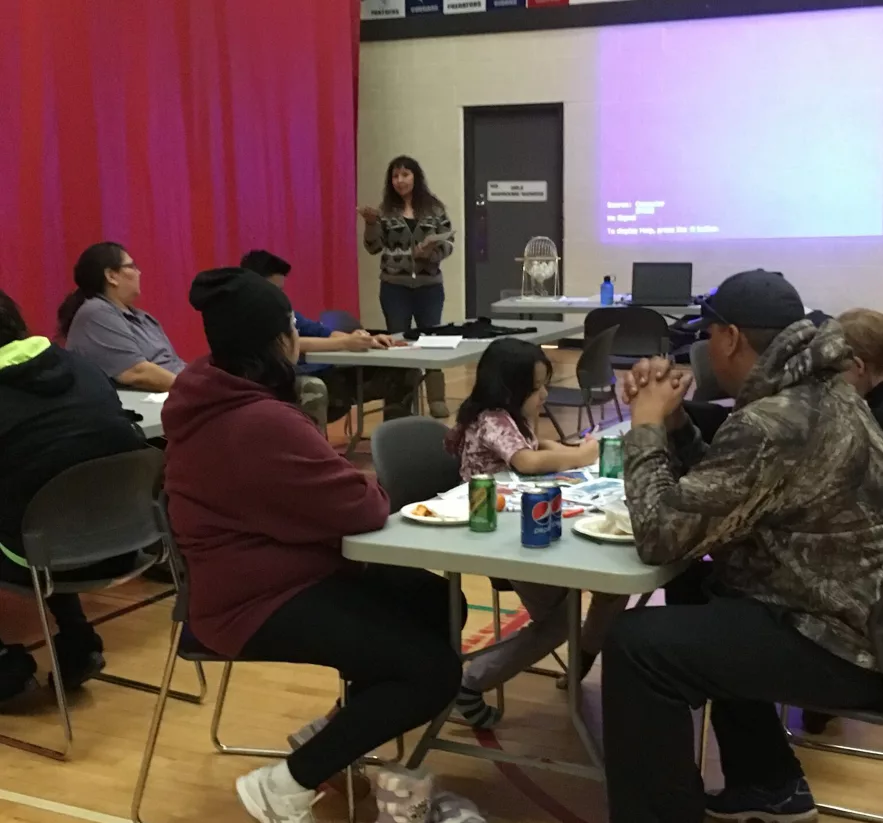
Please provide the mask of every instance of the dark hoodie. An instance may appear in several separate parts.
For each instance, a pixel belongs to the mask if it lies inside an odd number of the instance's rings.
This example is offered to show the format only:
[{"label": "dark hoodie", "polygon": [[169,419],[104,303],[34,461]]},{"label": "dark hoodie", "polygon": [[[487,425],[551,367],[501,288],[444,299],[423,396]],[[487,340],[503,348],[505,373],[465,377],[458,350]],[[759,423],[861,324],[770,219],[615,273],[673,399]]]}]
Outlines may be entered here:
[{"label": "dark hoodie", "polygon": [[104,374],[87,360],[49,343],[45,338],[32,337],[0,347],[0,541],[10,553],[20,556],[22,552],[20,529],[25,510],[30,500],[45,483],[66,469],[88,460],[144,447],[144,439],[123,409],[116,392]]},{"label": "dark hoodie", "polygon": [[[712,554],[719,583],[731,591],[782,608],[799,632],[835,654],[868,669],[877,665],[869,621],[883,592],[883,434],[866,404],[841,375],[851,363],[851,352],[835,320],[817,329],[805,319],[786,328],[760,356],[737,397],[734,410],[707,446],[691,426],[676,433],[670,443],[662,426],[635,426],[624,441],[625,487],[639,553],[645,562],[655,564]],[[690,468],[680,479],[681,467]]]},{"label": "dark hoodie", "polygon": [[340,547],[344,536],[380,529],[388,517],[388,499],[374,478],[362,473],[335,451],[305,413],[277,399],[265,387],[217,368],[206,357],[191,364],[178,376],[161,413],[167,441],[165,482],[172,526],[190,576],[190,626],[197,639],[217,653],[235,655],[274,612],[297,593],[347,566]]}]

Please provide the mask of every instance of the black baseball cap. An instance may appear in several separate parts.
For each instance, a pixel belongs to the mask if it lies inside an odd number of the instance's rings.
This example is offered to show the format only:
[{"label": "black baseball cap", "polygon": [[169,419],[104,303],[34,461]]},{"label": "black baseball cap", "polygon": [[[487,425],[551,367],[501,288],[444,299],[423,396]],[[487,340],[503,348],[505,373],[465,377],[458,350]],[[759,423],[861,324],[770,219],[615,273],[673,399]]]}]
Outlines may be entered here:
[{"label": "black baseball cap", "polygon": [[697,325],[700,329],[707,329],[711,324],[730,325],[743,329],[759,329],[782,330],[804,318],[806,314],[802,299],[795,288],[781,273],[759,269],[737,273],[727,278],[710,297],[699,301],[701,317]]}]

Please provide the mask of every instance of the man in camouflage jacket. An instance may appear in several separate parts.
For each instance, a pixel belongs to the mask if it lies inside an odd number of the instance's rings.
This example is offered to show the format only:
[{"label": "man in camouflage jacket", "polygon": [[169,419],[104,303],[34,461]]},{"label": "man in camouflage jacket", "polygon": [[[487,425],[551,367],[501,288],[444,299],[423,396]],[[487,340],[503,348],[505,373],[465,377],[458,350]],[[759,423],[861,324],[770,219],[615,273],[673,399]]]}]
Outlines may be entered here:
[{"label": "man in camouflage jacket", "polygon": [[[639,363],[627,384],[633,427],[624,440],[625,485],[638,551],[643,561],[653,565],[712,557],[710,580],[698,604],[626,612],[612,631],[603,654],[604,733],[611,823],[702,823],[707,812],[713,819],[797,822],[817,817],[814,801],[775,712],[774,702],[821,708],[883,708],[883,676],[879,673],[874,626],[883,578],[883,435],[860,396],[841,377],[852,356],[836,321],[817,328],[807,319],[798,292],[779,274],[760,270],[731,276],[701,308],[715,377],[737,402],[710,445],[704,444],[680,405],[691,379],[671,373],[666,360]],[[694,760],[691,709],[701,706],[710,701],[726,787],[720,794],[706,796]]]}]

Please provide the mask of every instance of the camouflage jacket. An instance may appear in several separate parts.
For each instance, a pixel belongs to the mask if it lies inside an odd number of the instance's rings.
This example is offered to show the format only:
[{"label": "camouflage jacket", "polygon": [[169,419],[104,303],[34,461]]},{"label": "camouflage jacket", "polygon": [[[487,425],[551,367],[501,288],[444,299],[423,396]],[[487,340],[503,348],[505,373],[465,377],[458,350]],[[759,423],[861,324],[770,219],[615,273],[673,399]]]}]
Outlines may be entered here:
[{"label": "camouflage jacket", "polygon": [[799,321],[780,334],[751,371],[730,416],[707,447],[691,425],[668,437],[663,427],[639,426],[626,435],[624,449],[626,494],[641,559],[653,565],[685,558],[714,557],[716,581],[727,590],[783,608],[801,633],[837,655],[868,669],[876,667],[870,624],[883,582],[883,435],[864,401],[841,377],[851,354],[836,321],[817,329],[808,321]]}]

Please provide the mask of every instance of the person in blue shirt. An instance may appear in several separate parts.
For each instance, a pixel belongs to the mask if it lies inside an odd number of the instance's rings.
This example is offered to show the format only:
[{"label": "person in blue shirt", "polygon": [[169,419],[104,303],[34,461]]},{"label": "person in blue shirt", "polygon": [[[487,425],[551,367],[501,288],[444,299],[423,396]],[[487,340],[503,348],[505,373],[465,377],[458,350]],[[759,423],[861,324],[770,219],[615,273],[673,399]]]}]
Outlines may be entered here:
[{"label": "person in blue shirt", "polygon": [[[378,348],[388,348],[394,344],[391,337],[381,334],[373,335],[361,328],[350,333],[334,330],[295,311],[294,319],[299,335],[301,356],[299,361],[297,386],[301,408],[318,422],[322,429],[345,416],[356,401],[356,368],[307,363],[304,354],[314,352],[351,351],[365,351]],[[364,367],[363,372],[363,398],[365,402],[384,400],[384,420],[406,416],[411,413],[414,391],[422,376],[419,370],[377,367]],[[266,250],[252,250],[241,259],[241,267],[255,272],[281,288],[291,270],[291,264]]]}]

